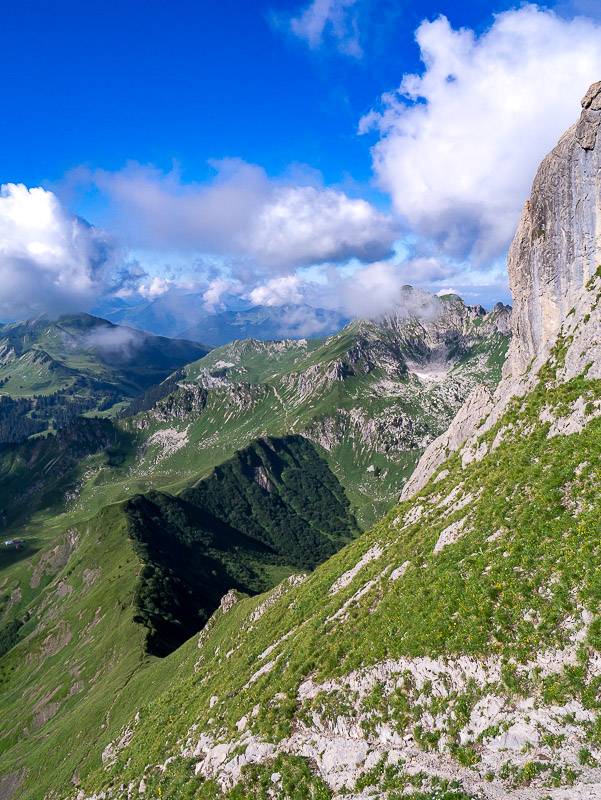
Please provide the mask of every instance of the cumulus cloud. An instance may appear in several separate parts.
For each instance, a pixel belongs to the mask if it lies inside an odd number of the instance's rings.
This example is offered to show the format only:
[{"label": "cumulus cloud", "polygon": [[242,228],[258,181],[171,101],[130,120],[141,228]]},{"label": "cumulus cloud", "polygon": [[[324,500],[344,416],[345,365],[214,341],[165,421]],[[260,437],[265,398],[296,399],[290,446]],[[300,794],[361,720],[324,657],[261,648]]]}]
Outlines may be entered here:
[{"label": "cumulus cloud", "polygon": [[146,299],[152,300],[167,293],[175,286],[175,282],[169,279],[159,276],[152,276],[138,285],[137,289],[139,294]]},{"label": "cumulus cloud", "polygon": [[372,151],[378,184],[391,195],[395,208],[416,234],[434,241],[441,252],[457,258],[469,257],[477,264],[485,264],[505,252],[538,164],[579,113],[579,101],[591,82],[601,79],[601,25],[586,18],[565,19],[531,4],[521,8],[497,15],[491,27],[479,36],[469,29],[453,29],[446,17],[421,23],[415,35],[425,67],[420,75],[405,75],[397,91],[383,96],[380,110],[371,112],[361,120],[360,132],[376,128],[381,138]]},{"label": "cumulus cloud", "polygon": [[243,290],[242,284],[238,281],[223,277],[217,277],[210,281],[203,293],[202,297],[205,310],[211,313],[226,307],[224,300],[227,295],[239,295]]},{"label": "cumulus cloud", "polygon": [[29,188],[20,184],[5,184],[0,187],[0,318],[5,320],[31,316],[44,312],[51,313],[88,308],[113,268],[115,255],[112,243],[105,234],[66,212],[54,194],[41,188]]},{"label": "cumulus cloud", "polygon": [[290,29],[293,34],[304,41],[313,49],[317,49],[327,41],[333,42],[338,50],[347,55],[360,58],[363,54],[359,33],[357,10],[358,0],[312,0],[299,15],[292,17],[289,22]]},{"label": "cumulus cloud", "polygon": [[272,307],[298,303],[303,300],[301,289],[301,282],[299,277],[295,275],[288,275],[274,278],[262,285],[255,287],[249,294],[249,298],[253,304]]},{"label": "cumulus cloud", "polygon": [[261,168],[239,161],[229,160],[216,163],[217,174],[214,180],[204,184],[183,183],[176,172],[164,174],[153,168],[133,165],[117,173],[95,172],[93,179],[97,186],[108,195],[115,207],[114,222],[132,244],[169,248],[187,248],[193,251],[231,256],[249,261],[261,268],[284,271],[308,264],[343,261],[353,257],[365,262],[379,260],[390,252],[396,233],[396,227],[388,216],[380,212],[365,200],[352,198],[340,190],[309,184],[304,185],[269,179]]}]

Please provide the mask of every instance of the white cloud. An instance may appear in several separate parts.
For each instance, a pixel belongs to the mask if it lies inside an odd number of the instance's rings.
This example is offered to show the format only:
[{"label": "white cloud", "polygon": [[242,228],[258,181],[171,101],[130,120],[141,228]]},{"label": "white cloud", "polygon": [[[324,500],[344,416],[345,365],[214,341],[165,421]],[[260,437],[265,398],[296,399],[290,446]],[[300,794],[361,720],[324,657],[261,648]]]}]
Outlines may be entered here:
[{"label": "white cloud", "polygon": [[239,281],[223,277],[219,277],[210,281],[202,296],[204,309],[212,313],[219,309],[225,308],[224,297],[228,294],[240,294],[242,291],[242,286]]},{"label": "white cloud", "polygon": [[358,0],[312,0],[299,15],[290,19],[290,30],[299,38],[305,41],[313,49],[319,48],[326,39],[331,39],[342,53],[358,58],[363,55],[359,34],[356,8]]},{"label": "white cloud", "polygon": [[105,234],[67,213],[53,193],[40,188],[28,188],[21,184],[5,184],[0,187],[0,319],[12,319],[31,316],[44,312],[58,312],[89,307],[113,265],[113,248]]},{"label": "white cloud", "polygon": [[300,290],[301,282],[298,276],[294,275],[289,275],[271,279],[266,283],[253,289],[249,294],[249,299],[253,304],[273,307],[283,305],[300,303],[303,298]]},{"label": "white cloud", "polygon": [[295,338],[302,337],[317,337],[322,336],[336,328],[341,328],[347,320],[334,312],[330,312],[303,305],[295,308],[286,309],[285,317],[281,321],[277,331],[278,335],[286,338],[291,337]]},{"label": "white cloud", "polygon": [[378,212],[366,200],[352,199],[343,193],[332,189],[305,187],[283,187],[276,190],[256,218],[248,238],[249,249],[261,261],[268,264],[279,264],[291,261],[297,265],[347,260],[353,257],[369,262],[381,257],[393,244],[393,229],[388,218]]},{"label": "white cloud", "polygon": [[255,267],[282,272],[313,263],[338,262],[354,257],[366,262],[382,258],[390,252],[397,231],[390,218],[364,200],[352,198],[336,189],[271,180],[261,168],[239,161],[228,160],[216,164],[217,174],[213,181],[203,184],[185,184],[176,173],[163,174],[152,168],[133,165],[117,173],[98,172],[92,177],[97,186],[106,193],[116,206],[114,221],[133,245],[187,249],[193,251],[231,256],[251,262]]},{"label": "white cloud", "polygon": [[140,295],[146,299],[152,300],[165,294],[174,286],[174,281],[158,276],[153,276],[138,286],[138,291]]},{"label": "white cloud", "polygon": [[381,187],[390,193],[397,211],[417,234],[435,241],[439,251],[483,264],[505,252],[538,164],[579,113],[579,100],[591,83],[601,78],[601,26],[588,18],[564,19],[547,10],[529,5],[496,16],[490,29],[478,36],[469,29],[453,29],[445,17],[419,25],[416,36],[425,68],[421,75],[405,75],[397,92],[383,96],[383,111],[370,113],[361,121],[360,132],[376,127],[382,136],[373,151],[374,167]]},{"label": "white cloud", "polygon": [[145,335],[139,331],[126,327],[108,325],[97,327],[82,338],[85,346],[97,352],[102,356],[109,359],[130,359],[145,341]]},{"label": "white cloud", "polygon": [[433,311],[431,294],[418,288],[413,289],[404,279],[406,264],[387,261],[360,267],[351,273],[330,276],[330,290],[332,299],[336,306],[349,317],[374,319],[391,312],[413,314],[422,317],[430,317]]}]

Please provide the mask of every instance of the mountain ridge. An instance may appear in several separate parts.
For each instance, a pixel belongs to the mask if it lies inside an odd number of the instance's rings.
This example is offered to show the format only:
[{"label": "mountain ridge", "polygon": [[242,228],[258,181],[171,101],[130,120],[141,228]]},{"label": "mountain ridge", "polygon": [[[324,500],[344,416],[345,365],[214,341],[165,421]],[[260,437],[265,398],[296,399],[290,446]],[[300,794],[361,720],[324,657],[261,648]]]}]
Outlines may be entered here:
[{"label": "mountain ridge", "polygon": [[[599,797],[601,752],[599,539],[601,512],[597,490],[601,476],[601,271],[598,244],[576,223],[574,257],[564,261],[562,224],[584,205],[578,219],[594,226],[599,218],[601,83],[587,93],[583,119],[561,139],[559,149],[543,162],[524,218],[528,243],[512,266],[512,282],[521,268],[527,287],[541,265],[559,278],[532,299],[518,278],[514,328],[521,337],[525,318],[535,335],[517,342],[495,397],[485,400],[478,415],[467,405],[461,412],[468,439],[458,430],[456,443],[445,459],[428,463],[424,483],[369,531],[328,560],[298,586],[282,586],[259,599],[229,597],[197,640],[186,643],[172,658],[177,677],[141,708],[105,750],[108,757],[77,798],[138,797],[147,793],[208,798],[316,797],[343,800],[405,796],[454,800],[566,800]],[[545,208],[545,237],[530,227],[531,210]],[[576,179],[574,193],[558,191],[565,166]],[[537,309],[551,305],[550,326],[538,328]],[[514,242],[521,243],[525,228],[521,223]]]},{"label": "mountain ridge", "polygon": [[161,469],[176,469],[191,447],[220,447],[232,436],[237,450],[257,435],[299,433],[323,448],[336,474],[351,494],[355,505],[373,504],[372,519],[398,496],[403,477],[413,468],[418,453],[438,430],[442,430],[469,391],[479,381],[495,386],[506,351],[509,309],[503,305],[488,313],[464,305],[457,297],[447,302],[409,287],[407,305],[415,306],[414,293],[428,310],[424,318],[407,317],[404,310],[379,322],[357,320],[327,339],[268,342],[245,340],[218,347],[200,361],[185,367],[173,391],[128,426],[161,438],[161,428],[182,436],[175,452],[160,458]]},{"label": "mountain ridge", "polygon": [[0,430],[4,431],[4,441],[16,441],[68,423],[81,414],[92,412],[109,412],[112,407],[143,392],[147,387],[167,377],[176,369],[208,352],[207,348],[196,343],[157,337],[111,323],[88,314],[70,314],[54,319],[42,317],[19,323],[0,325]]}]

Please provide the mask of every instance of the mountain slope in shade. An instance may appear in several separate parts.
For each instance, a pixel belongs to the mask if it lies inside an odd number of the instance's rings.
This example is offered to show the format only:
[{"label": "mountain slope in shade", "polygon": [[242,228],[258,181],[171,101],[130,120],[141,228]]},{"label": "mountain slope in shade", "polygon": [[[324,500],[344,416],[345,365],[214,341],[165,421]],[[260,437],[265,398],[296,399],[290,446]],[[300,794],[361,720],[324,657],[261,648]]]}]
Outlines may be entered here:
[{"label": "mountain slope in shade", "polygon": [[[170,659],[160,659],[198,631],[229,589],[251,593],[265,590],[285,579],[290,586],[304,579],[295,573],[308,571],[359,533],[342,488],[312,444],[298,436],[257,441],[178,497],[155,491],[103,509],[96,515],[70,519],[70,526],[56,531],[50,545],[27,536],[21,547],[4,546],[0,553],[3,591],[0,600],[0,684],[2,691],[0,778],[4,798],[10,796],[6,785],[13,786],[19,797],[40,797],[53,788],[57,774],[72,785],[95,764],[92,743],[108,722],[122,725],[134,706],[155,687],[156,673]],[[137,674],[149,676],[151,685],[133,684]],[[90,422],[110,428],[106,420]]]},{"label": "mountain slope in shade", "polygon": [[353,538],[358,532],[342,487],[312,445],[300,437],[291,436],[281,439],[260,439],[216,468],[211,475],[177,496],[156,492],[135,496],[124,505],[130,533],[145,565],[137,590],[138,619],[148,628],[147,647],[152,654],[161,655],[169,653],[200,629],[219,604],[221,597],[230,589],[255,594],[273,585],[276,579],[297,570],[311,570]]},{"label": "mountain slope in shade", "polygon": [[[601,637],[601,499],[601,248],[591,233],[600,220],[601,82],[585,96],[583,116],[541,165],[512,248],[511,278],[515,304],[512,350],[503,382],[478,415],[465,409],[445,459],[432,466],[425,482],[369,531],[323,564],[301,584],[285,583],[258,599],[228,596],[203,632],[169,657],[169,679],[157,672],[153,690],[106,743],[95,774],[86,776],[81,789],[65,795],[83,799],[150,796],[229,798],[313,797],[352,800],[408,796],[454,800],[593,800],[601,795]],[[554,310],[545,321],[540,309]]]}]

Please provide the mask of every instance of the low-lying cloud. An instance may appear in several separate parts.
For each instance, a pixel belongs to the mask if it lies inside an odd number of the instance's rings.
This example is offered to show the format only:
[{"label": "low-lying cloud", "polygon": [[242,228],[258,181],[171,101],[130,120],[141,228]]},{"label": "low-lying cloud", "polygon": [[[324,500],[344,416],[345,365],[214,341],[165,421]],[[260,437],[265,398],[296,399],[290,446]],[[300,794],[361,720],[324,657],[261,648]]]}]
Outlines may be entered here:
[{"label": "low-lying cloud", "polygon": [[145,340],[144,334],[132,328],[103,325],[97,327],[83,337],[84,346],[94,351],[104,359],[108,361],[129,361],[143,344]]}]

